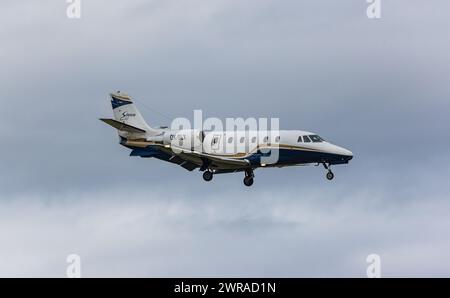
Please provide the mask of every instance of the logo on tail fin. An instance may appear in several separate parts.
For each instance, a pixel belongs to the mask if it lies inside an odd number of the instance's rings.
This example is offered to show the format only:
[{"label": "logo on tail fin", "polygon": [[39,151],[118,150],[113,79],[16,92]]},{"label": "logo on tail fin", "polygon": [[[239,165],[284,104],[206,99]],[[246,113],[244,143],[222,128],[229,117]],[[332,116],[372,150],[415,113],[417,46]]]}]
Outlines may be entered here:
[{"label": "logo on tail fin", "polygon": [[125,112],[122,113],[122,115],[119,120],[121,121],[125,121],[129,119],[130,117],[134,117],[137,115],[134,113],[129,113],[125,111]]}]

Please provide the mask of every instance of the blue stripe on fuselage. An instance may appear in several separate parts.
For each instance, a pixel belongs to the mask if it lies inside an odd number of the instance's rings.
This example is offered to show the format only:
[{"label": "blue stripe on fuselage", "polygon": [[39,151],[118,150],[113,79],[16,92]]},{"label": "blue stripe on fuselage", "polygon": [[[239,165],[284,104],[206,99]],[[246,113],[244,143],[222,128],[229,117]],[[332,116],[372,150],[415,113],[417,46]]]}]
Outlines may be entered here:
[{"label": "blue stripe on fuselage", "polygon": [[[281,149],[272,149],[271,152],[273,158],[277,157],[276,156],[276,152],[273,150],[278,150],[278,160],[276,164],[272,164],[272,166],[279,165],[290,165],[312,163],[321,163],[325,162],[331,164],[342,164],[347,163],[353,157],[329,153],[315,151],[303,150],[295,150],[285,149],[279,148]],[[261,164],[261,157],[265,156],[268,161],[271,160],[268,154],[263,154],[259,152],[254,154],[244,159],[249,160],[252,165],[256,166]]]}]

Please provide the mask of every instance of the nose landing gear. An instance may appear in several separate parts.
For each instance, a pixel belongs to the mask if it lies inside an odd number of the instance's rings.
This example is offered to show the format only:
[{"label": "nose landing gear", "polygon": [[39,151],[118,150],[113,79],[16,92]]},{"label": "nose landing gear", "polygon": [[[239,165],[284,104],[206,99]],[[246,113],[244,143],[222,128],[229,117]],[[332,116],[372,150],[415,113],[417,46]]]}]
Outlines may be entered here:
[{"label": "nose landing gear", "polygon": [[332,171],[330,170],[329,170],[326,175],[326,177],[328,180],[332,180],[334,177],[334,175]]},{"label": "nose landing gear", "polygon": [[324,167],[327,171],[326,178],[329,180],[333,180],[334,176],[334,174],[331,170],[330,165],[324,162],[323,165]]}]

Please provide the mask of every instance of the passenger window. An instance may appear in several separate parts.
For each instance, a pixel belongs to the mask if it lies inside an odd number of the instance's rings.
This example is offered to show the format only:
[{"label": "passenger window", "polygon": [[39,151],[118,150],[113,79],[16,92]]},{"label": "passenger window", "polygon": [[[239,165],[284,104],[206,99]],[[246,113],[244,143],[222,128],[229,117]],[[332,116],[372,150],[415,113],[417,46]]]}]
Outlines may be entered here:
[{"label": "passenger window", "polygon": [[252,143],[255,143],[256,141],[256,137],[253,137],[252,139]]},{"label": "passenger window", "polygon": [[280,136],[278,136],[275,138],[275,142],[280,142]]},{"label": "passenger window", "polygon": [[228,139],[228,143],[232,143],[233,141],[233,137],[229,137]]},{"label": "passenger window", "polygon": [[311,141],[308,136],[303,136],[303,141],[306,143],[312,142]]},{"label": "passenger window", "polygon": [[245,137],[241,137],[240,142],[240,143],[244,143],[245,139]]},{"label": "passenger window", "polygon": [[299,135],[297,143],[298,142],[302,142],[302,136],[300,136]]},{"label": "passenger window", "polygon": [[265,138],[264,136],[263,142],[268,142],[268,138],[269,139],[267,135]]}]

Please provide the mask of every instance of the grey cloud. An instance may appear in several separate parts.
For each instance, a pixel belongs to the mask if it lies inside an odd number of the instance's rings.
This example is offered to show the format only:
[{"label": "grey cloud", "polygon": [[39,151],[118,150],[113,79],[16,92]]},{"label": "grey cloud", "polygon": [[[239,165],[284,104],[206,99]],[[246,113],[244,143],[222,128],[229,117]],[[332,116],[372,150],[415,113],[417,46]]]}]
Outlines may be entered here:
[{"label": "grey cloud", "polygon": [[[0,26],[0,52],[3,110],[0,118],[1,156],[0,180],[2,220],[0,237],[8,244],[2,248],[2,275],[59,275],[66,251],[77,248],[85,257],[89,275],[221,275],[364,275],[361,261],[371,249],[380,251],[387,260],[386,272],[393,275],[432,274],[448,275],[446,257],[441,254],[449,246],[443,236],[449,223],[439,210],[447,210],[449,147],[448,119],[450,88],[447,82],[450,72],[447,1],[384,1],[382,20],[368,20],[365,15],[366,1],[246,1],[228,0],[200,1],[135,1],[120,3],[105,1],[83,1],[83,18],[78,21],[65,19],[65,1],[15,1],[0,4],[5,26]],[[127,150],[119,146],[116,133],[96,120],[111,113],[106,93],[117,89],[127,91],[137,98],[139,107],[151,124],[169,124],[167,119],[152,110],[161,111],[169,117],[192,116],[192,109],[202,108],[206,117],[279,117],[283,128],[315,131],[331,141],[351,149],[356,155],[348,167],[335,167],[336,180],[331,184],[324,180],[322,167],[258,171],[253,190],[243,189],[240,175],[219,176],[212,184],[204,184],[198,172],[189,173],[178,167],[160,162],[129,157]],[[135,232],[113,235],[114,226],[124,230],[128,222]],[[180,243],[184,243],[191,260],[184,259]],[[414,248],[405,255],[401,252],[409,245]],[[215,259],[216,251],[224,253],[223,259]],[[267,256],[280,254],[273,262]],[[200,261],[206,255],[210,263]],[[431,231],[442,231],[441,237]]]},{"label": "grey cloud", "polygon": [[445,275],[450,261],[444,253],[450,243],[440,235],[446,232],[448,205],[443,198],[430,202],[424,200],[401,206],[385,204],[385,197],[374,197],[373,193],[363,194],[352,192],[340,198],[318,191],[305,191],[302,197],[290,192],[252,192],[244,200],[235,192],[215,193],[209,197],[187,199],[181,192],[174,193],[158,190],[150,192],[130,191],[121,188],[111,191],[72,195],[58,198],[48,204],[44,204],[42,198],[19,198],[9,203],[2,202],[1,214],[2,240],[2,274],[20,276],[65,276],[65,257],[71,253],[78,253],[82,258],[84,276],[174,276],[178,275],[197,276],[310,276],[364,276],[366,266],[365,259],[368,254],[379,253],[383,261],[382,267],[384,276]]}]

